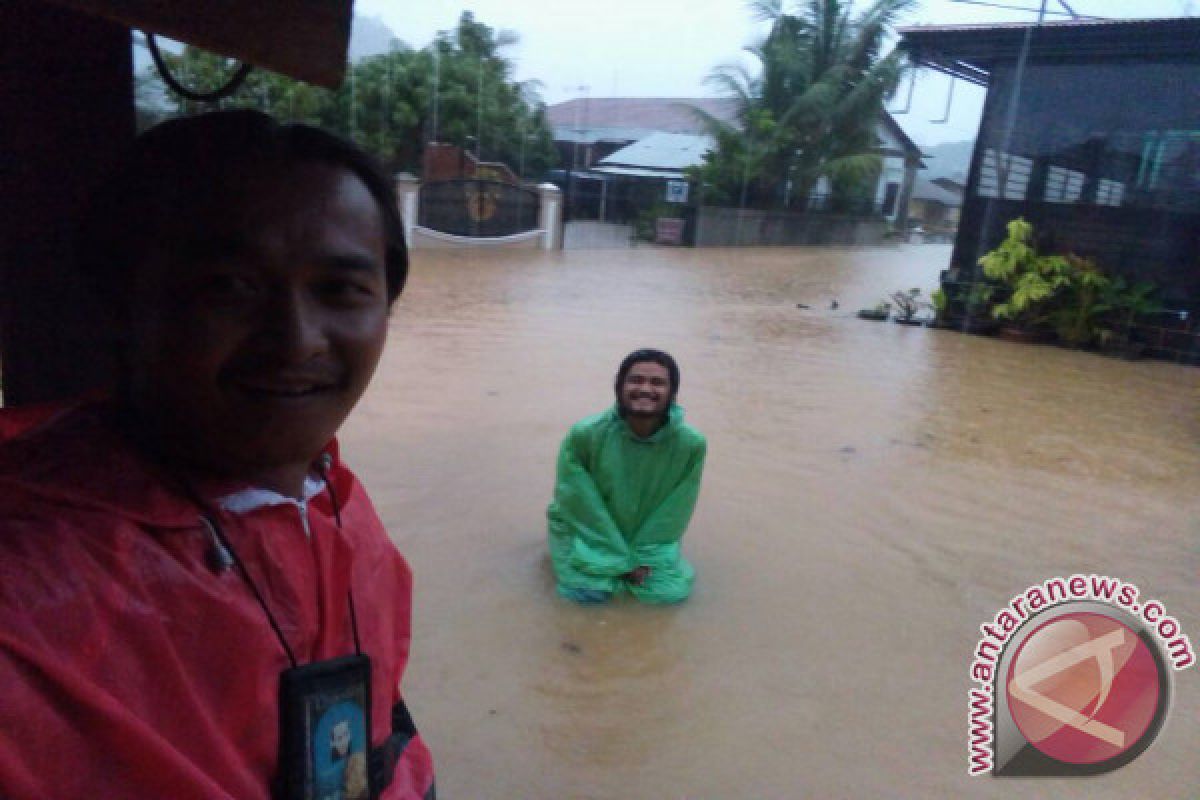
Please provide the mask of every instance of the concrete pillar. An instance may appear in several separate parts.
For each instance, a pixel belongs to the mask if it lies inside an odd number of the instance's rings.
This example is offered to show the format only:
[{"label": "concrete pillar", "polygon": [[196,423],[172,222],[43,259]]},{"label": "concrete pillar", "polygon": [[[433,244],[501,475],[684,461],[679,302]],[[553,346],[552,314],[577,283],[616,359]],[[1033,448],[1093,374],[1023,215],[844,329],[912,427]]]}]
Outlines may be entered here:
[{"label": "concrete pillar", "polygon": [[541,249],[550,250],[562,248],[561,232],[562,228],[561,221],[562,205],[560,188],[549,182],[540,184],[537,188],[540,196],[539,225],[542,231]]},{"label": "concrete pillar", "polygon": [[405,242],[411,248],[413,244],[413,228],[417,224],[419,209],[419,195],[420,181],[414,176],[408,173],[398,173],[395,177],[395,185],[399,210],[403,221]]}]

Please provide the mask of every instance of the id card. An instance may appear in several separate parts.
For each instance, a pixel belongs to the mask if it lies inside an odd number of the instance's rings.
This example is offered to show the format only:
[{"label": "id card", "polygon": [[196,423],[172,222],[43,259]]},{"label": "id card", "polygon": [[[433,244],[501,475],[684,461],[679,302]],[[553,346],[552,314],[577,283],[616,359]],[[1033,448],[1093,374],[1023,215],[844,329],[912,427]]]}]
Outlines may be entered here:
[{"label": "id card", "polygon": [[352,655],[289,669],[281,673],[280,694],[281,735],[280,740],[279,782],[281,800],[368,800],[373,796],[370,785],[368,755],[370,750],[371,666],[368,656]]}]

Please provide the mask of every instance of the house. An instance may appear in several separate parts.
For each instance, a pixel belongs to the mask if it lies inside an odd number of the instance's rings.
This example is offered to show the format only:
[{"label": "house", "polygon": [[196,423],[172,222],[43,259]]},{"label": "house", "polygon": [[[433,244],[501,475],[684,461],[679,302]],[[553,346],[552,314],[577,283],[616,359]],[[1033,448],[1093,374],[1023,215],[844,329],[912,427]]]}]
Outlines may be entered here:
[{"label": "house", "polygon": [[[657,192],[665,202],[683,192],[690,197],[692,191],[678,188],[687,167],[700,165],[712,142],[702,113],[729,124],[736,124],[737,101],[727,98],[579,98],[547,107],[547,117],[553,129],[561,163],[570,166],[557,178],[573,183],[576,191],[567,193],[580,198],[585,214],[617,208],[621,219],[628,218],[628,201],[609,202],[617,192],[628,198],[639,193],[627,188],[630,183],[655,183],[655,190],[643,189],[639,203]],[[921,151],[887,112],[883,113],[876,130],[882,165],[873,204],[890,221],[903,228],[915,174],[920,165]],[[828,181],[819,181],[808,206],[819,211],[829,194]]]},{"label": "house", "polygon": [[552,105],[547,108],[547,120],[554,132],[554,140],[559,152],[559,162],[573,170],[585,170],[614,152],[654,133],[665,133],[703,135],[707,133],[703,120],[693,109],[699,109],[724,122],[733,123],[736,119],[736,101],[724,98],[597,98],[583,97]]},{"label": "house", "polygon": [[939,240],[952,240],[957,229],[965,185],[949,177],[930,178],[919,175],[915,181],[909,204],[909,226],[918,225],[923,229],[924,241]]},{"label": "house", "polygon": [[1200,19],[1086,20],[1033,24],[903,27],[901,45],[916,63],[988,88],[987,96],[964,193],[960,224],[950,265],[953,276],[971,277],[980,257],[1003,239],[1007,222],[1021,216],[1033,224],[1044,248],[1087,256],[1130,279],[1152,281],[1161,288],[1163,302],[1171,309],[1200,311],[1200,93]]}]

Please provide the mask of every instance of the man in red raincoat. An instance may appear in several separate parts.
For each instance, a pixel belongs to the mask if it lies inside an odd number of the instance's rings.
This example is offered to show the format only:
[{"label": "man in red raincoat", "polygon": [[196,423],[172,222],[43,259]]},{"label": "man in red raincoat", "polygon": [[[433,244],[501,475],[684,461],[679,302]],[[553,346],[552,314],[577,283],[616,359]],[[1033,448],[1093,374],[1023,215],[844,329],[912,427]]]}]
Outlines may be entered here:
[{"label": "man in red raincoat", "polygon": [[282,126],[256,112],[228,112],[169,122],[141,136],[128,162],[98,199],[85,231],[82,265],[113,318],[118,372],[111,400],[0,420],[0,651],[0,797],[204,798],[335,797],[429,798],[434,795],[432,762],[401,697],[400,684],[409,649],[411,575],[356,478],[341,462],[333,436],[363,392],[383,351],[390,306],[402,288],[407,265],[400,219],[389,182],[356,147],[310,127]]}]

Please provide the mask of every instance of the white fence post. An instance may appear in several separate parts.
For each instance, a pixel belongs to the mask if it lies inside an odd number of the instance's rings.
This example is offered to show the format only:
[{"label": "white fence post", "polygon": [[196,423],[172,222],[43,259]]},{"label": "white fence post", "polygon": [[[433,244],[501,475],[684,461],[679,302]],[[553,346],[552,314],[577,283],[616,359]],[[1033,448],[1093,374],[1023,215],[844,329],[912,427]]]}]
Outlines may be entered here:
[{"label": "white fence post", "polygon": [[413,248],[413,228],[417,225],[420,180],[409,173],[397,173],[395,177],[395,186],[399,209],[403,221],[405,242],[409,248]]},{"label": "white fence post", "polygon": [[537,188],[540,194],[539,225],[542,231],[542,249],[547,250],[558,249],[562,245],[560,233],[561,229],[560,221],[562,209],[561,192],[557,186],[549,182],[540,184]]}]

